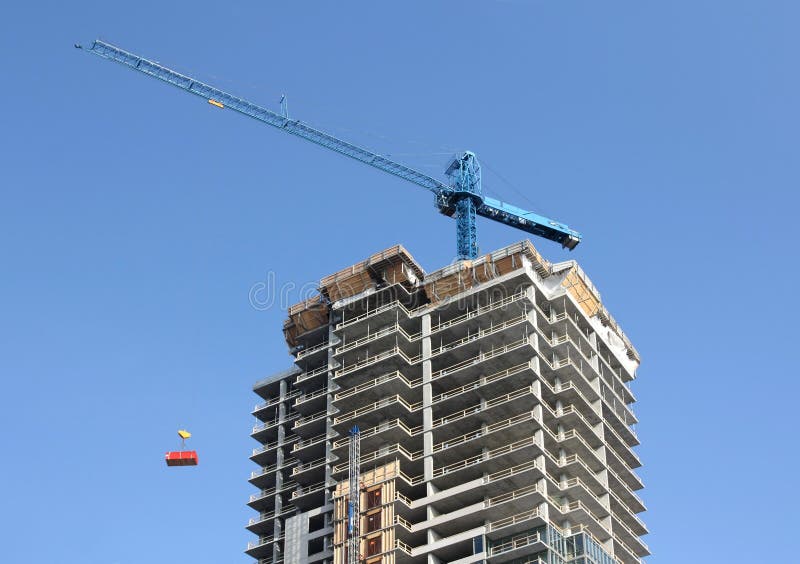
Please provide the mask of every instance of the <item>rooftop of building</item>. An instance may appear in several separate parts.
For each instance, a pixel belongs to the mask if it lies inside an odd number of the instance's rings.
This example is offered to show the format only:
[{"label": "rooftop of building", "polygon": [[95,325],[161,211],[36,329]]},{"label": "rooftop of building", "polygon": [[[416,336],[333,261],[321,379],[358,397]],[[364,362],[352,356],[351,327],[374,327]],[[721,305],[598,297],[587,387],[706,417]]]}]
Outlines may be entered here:
[{"label": "rooftop of building", "polygon": [[373,255],[362,261],[322,278],[316,295],[290,307],[283,328],[289,347],[295,346],[297,335],[327,323],[329,306],[335,306],[349,299],[353,299],[387,285],[400,284],[410,291],[423,292],[428,305],[434,306],[468,289],[475,287],[518,269],[527,261],[539,277],[555,286],[560,285],[589,318],[594,319],[618,338],[628,358],[638,364],[640,360],[638,352],[603,304],[600,293],[575,260],[553,263],[544,258],[528,239],[470,260],[461,260],[428,273],[423,268],[402,245],[396,245]]}]

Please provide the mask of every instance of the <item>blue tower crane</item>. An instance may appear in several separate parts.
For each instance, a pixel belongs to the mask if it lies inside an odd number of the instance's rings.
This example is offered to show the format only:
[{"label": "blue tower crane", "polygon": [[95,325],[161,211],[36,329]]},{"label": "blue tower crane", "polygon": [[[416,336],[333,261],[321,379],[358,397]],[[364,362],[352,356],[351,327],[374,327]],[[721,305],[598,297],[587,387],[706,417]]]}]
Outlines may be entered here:
[{"label": "blue tower crane", "polygon": [[450,182],[445,183],[373,152],[342,140],[289,117],[285,107],[282,115],[230,94],[103,41],[95,40],[87,49],[79,44],[74,45],[87,52],[121,64],[126,67],[163,81],[207,100],[209,104],[222,109],[230,109],[394,175],[425,188],[433,193],[435,206],[442,214],[456,218],[457,254],[459,259],[472,259],[478,256],[476,216],[482,216],[558,243],[572,251],[581,240],[581,235],[564,224],[484,195],[481,186],[481,167],[474,153],[467,151],[452,160],[445,172]]}]

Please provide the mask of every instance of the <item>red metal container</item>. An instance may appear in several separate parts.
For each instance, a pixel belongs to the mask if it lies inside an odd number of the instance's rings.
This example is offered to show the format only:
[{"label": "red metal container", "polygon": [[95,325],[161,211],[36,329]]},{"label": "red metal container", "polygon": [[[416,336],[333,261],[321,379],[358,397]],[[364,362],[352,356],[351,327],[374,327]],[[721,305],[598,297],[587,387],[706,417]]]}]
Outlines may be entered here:
[{"label": "red metal container", "polygon": [[167,466],[193,466],[198,465],[198,457],[196,451],[172,451],[166,453],[165,457]]}]

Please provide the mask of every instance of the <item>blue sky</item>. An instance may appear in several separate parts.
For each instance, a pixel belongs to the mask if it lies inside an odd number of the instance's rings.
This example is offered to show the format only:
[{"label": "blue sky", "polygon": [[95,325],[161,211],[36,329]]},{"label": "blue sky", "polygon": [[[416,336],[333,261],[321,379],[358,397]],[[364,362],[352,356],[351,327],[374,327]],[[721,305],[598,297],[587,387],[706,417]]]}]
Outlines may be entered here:
[{"label": "blue sky", "polygon": [[[0,312],[0,435],[3,446],[0,562],[105,564],[245,562],[250,471],[252,383],[290,364],[280,330],[284,311],[254,309],[247,298],[252,286],[268,279],[300,286],[400,241],[431,271],[454,257],[455,223],[435,213],[429,193],[401,181],[76,50],[71,44],[99,37],[272,108],[285,91],[293,116],[438,176],[452,151],[472,148],[482,161],[489,193],[570,224],[586,238],[571,255],[545,240],[534,243],[550,260],[578,259],[641,354],[636,406],[652,562],[724,562],[746,555],[749,562],[777,562],[792,551],[797,518],[795,402],[798,392],[795,356],[798,182],[798,4],[790,1],[555,2],[557,1],[320,3],[314,2],[27,2],[6,6],[0,25],[3,98],[0,108]],[[193,431],[201,467],[167,471],[162,452],[176,447],[179,424]],[[524,238],[522,233],[481,220],[478,241],[485,252]]]}]

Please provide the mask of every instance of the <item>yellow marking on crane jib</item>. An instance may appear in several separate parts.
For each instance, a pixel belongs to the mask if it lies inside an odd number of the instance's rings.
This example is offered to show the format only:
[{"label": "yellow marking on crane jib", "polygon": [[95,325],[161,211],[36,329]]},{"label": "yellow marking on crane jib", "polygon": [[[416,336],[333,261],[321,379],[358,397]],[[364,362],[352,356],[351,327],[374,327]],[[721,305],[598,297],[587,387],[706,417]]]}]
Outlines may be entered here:
[{"label": "yellow marking on crane jib", "polygon": [[224,108],[224,105],[220,102],[213,99],[209,99],[208,102],[208,103],[220,108]]}]

